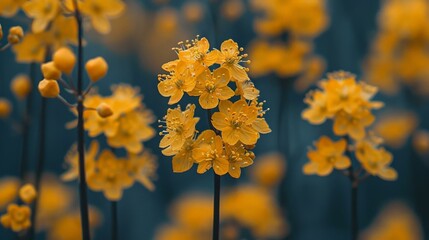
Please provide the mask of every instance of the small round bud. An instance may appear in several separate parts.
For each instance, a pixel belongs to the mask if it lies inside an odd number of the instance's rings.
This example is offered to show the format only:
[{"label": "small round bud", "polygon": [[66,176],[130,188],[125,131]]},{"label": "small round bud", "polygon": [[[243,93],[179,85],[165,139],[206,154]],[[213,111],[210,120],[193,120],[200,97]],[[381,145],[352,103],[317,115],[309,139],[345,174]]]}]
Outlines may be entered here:
[{"label": "small round bud", "polygon": [[10,114],[12,110],[12,108],[11,104],[8,100],[4,98],[0,98],[0,118],[7,118]]},{"label": "small round bud", "polygon": [[11,44],[16,44],[20,42],[24,36],[24,32],[21,26],[16,26],[9,29],[8,42]]},{"label": "small round bud", "polygon": [[43,80],[39,82],[38,89],[41,95],[46,98],[56,98],[60,93],[60,89],[57,81],[53,80],[51,80],[43,79]]},{"label": "small round bud", "polygon": [[105,118],[109,117],[109,116],[113,115],[113,112],[111,108],[108,104],[104,103],[100,103],[96,109],[97,112],[100,117]]},{"label": "small round bud", "polygon": [[65,47],[59,49],[54,53],[53,57],[53,61],[55,65],[55,67],[61,71],[66,73],[69,74],[72,72],[76,61],[76,57],[73,52],[69,49]]},{"label": "small round bud", "polygon": [[61,72],[55,65],[53,61],[49,62],[48,62],[41,65],[41,69],[44,77],[46,79],[53,80],[57,80],[61,78]]},{"label": "small round bud", "polygon": [[33,185],[29,184],[26,184],[20,188],[19,192],[19,196],[23,202],[28,203],[26,204],[31,204],[35,199],[37,195],[36,191]]},{"label": "small round bud", "polygon": [[32,84],[30,80],[27,75],[23,75],[23,74],[15,77],[12,81],[10,86],[13,93],[18,99],[22,99],[26,98],[31,91],[32,85]]},{"label": "small round bud", "polygon": [[85,67],[89,77],[92,82],[96,82],[100,79],[104,77],[107,73],[108,69],[108,65],[104,58],[100,57],[96,57],[98,58],[95,58],[88,60]]}]

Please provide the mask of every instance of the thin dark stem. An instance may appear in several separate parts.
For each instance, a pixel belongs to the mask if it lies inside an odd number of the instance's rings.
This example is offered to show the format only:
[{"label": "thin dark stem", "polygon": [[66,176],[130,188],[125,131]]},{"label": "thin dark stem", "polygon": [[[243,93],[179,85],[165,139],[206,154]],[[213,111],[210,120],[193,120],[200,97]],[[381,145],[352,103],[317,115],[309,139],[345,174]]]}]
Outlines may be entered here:
[{"label": "thin dark stem", "polygon": [[82,17],[78,7],[77,0],[74,0],[75,13],[75,17],[77,22],[78,30],[78,61],[77,72],[78,70],[77,79],[77,91],[78,97],[77,101],[78,119],[78,140],[79,170],[80,180],[79,184],[80,202],[81,223],[82,227],[82,240],[91,240],[90,234],[89,217],[88,205],[87,188],[86,177],[85,164],[84,141],[84,129],[83,112],[84,114],[83,97],[82,93],[83,91],[83,46],[82,42],[83,38],[83,32]]},{"label": "thin dark stem", "polygon": [[[348,170],[348,175],[351,185],[351,206],[350,204],[351,210],[351,239],[353,240],[357,240],[358,236],[358,228],[359,230],[358,221],[358,202],[357,204],[358,198],[358,189],[359,181],[358,177],[355,173],[353,168],[353,164],[351,164]],[[350,152],[349,147],[350,140],[348,136],[346,138],[347,145],[346,154],[349,158],[351,162],[352,161],[352,157]]]},{"label": "thin dark stem", "polygon": [[117,202],[115,201],[111,201],[111,239],[114,240],[118,240],[118,224],[117,207]]},{"label": "thin dark stem", "polygon": [[[213,232],[212,239],[215,240],[219,240],[220,220],[220,200],[221,176],[217,174],[213,171],[214,177],[214,195],[213,216]],[[218,130],[214,127],[211,121],[212,115],[212,113],[210,109],[207,112],[208,122],[211,129],[218,135],[220,134]]]},{"label": "thin dark stem", "polygon": [[[28,159],[29,131],[29,123],[30,113],[32,106],[32,92],[29,92],[31,93],[27,96],[24,108],[24,112],[23,113],[21,126],[22,142],[21,156],[20,165],[19,176],[22,184],[24,183],[28,168]],[[30,71],[30,78],[32,83],[34,83],[36,78],[36,65],[35,63],[31,63],[29,73]]]}]

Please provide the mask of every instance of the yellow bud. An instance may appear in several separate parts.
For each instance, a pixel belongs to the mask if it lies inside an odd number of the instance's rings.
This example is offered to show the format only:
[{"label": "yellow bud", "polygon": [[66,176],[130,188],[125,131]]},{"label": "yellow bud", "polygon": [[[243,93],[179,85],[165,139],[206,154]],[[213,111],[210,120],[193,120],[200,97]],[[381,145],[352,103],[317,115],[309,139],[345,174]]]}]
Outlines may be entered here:
[{"label": "yellow bud", "polygon": [[101,103],[101,105],[100,103],[96,109],[97,112],[100,117],[105,118],[109,117],[109,116],[113,115],[113,112],[110,106],[105,103]]},{"label": "yellow bud", "polygon": [[55,65],[56,68],[65,73],[70,74],[73,70],[76,60],[76,58],[73,52],[69,49],[65,47],[59,49],[54,53],[53,57],[53,61]]},{"label": "yellow bud", "polygon": [[9,29],[8,42],[11,44],[15,44],[19,43],[24,36],[24,32],[21,26],[16,26]]},{"label": "yellow bud", "polygon": [[38,89],[41,95],[46,98],[56,98],[60,93],[60,89],[57,81],[53,80],[51,80],[43,79],[43,80],[39,82]]},{"label": "yellow bud", "polygon": [[53,61],[49,62],[48,62],[41,65],[41,69],[44,77],[46,79],[53,80],[57,80],[61,78],[61,72],[55,65]]},{"label": "yellow bud", "polygon": [[104,58],[100,57],[96,57],[98,58],[95,58],[88,60],[85,67],[89,77],[92,82],[95,82],[104,77],[107,73],[108,69],[108,65]]},{"label": "yellow bud", "polygon": [[30,80],[27,75],[17,75],[12,81],[10,86],[13,93],[17,98],[22,99],[26,98],[31,91],[32,85],[32,84]]},{"label": "yellow bud", "polygon": [[7,99],[1,98],[0,99],[0,118],[5,118],[9,116],[12,110],[12,107],[10,103]]},{"label": "yellow bud", "polygon": [[4,228],[9,228],[11,227],[11,223],[12,223],[11,219],[9,215],[3,215],[2,217],[1,215],[0,222]]},{"label": "yellow bud", "polygon": [[28,203],[26,204],[31,204],[35,199],[37,195],[36,191],[33,185],[31,184],[26,184],[20,188],[19,192],[19,196],[23,202]]}]

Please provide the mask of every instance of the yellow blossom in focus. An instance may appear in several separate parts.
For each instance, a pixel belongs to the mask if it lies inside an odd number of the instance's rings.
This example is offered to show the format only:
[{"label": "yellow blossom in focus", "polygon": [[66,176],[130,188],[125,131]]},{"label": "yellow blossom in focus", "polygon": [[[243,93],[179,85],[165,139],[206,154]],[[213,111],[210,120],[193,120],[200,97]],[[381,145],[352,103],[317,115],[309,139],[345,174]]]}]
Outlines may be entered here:
[{"label": "yellow blossom in focus", "polygon": [[347,147],[347,142],[343,139],[336,142],[333,141],[327,137],[323,136],[316,142],[314,144],[316,148],[315,150],[310,150],[307,154],[308,159],[311,161],[304,165],[303,172],[308,175],[312,174],[316,174],[320,176],[325,176],[330,174],[334,169],[343,170],[348,168],[351,164],[350,158],[344,155]]},{"label": "yellow blossom in focus", "polygon": [[86,16],[90,18],[92,25],[97,32],[104,34],[109,33],[111,28],[109,20],[111,18],[117,17],[123,12],[125,8],[125,4],[120,0],[87,0],[79,2],[80,11]]},{"label": "yellow blossom in focus", "polygon": [[224,41],[221,45],[221,51],[219,57],[218,62],[229,71],[232,80],[242,82],[250,79],[247,74],[248,69],[240,65],[240,63],[245,62],[249,62],[241,59],[247,57],[247,54],[238,55],[244,49],[239,48],[238,44],[231,39]]},{"label": "yellow blossom in focus", "polygon": [[258,112],[256,108],[247,105],[246,101],[240,100],[234,103],[227,100],[225,101],[221,101],[219,105],[219,112],[215,112],[212,117],[213,126],[217,129],[222,132],[222,139],[227,143],[231,145],[235,145],[239,141],[247,145],[251,145],[256,143],[259,137],[259,134],[257,130],[253,128],[252,124],[255,122],[258,116]]},{"label": "yellow blossom in focus", "polygon": [[15,200],[18,195],[18,191],[19,189],[20,183],[19,179],[12,177],[3,177],[5,178],[0,179],[0,189],[2,189],[0,192],[0,210],[2,210],[9,204]]},{"label": "yellow blossom in focus", "polygon": [[189,68],[185,62],[180,61],[176,62],[169,63],[172,65],[165,65],[165,69],[171,73],[167,75],[165,74],[158,75],[159,82],[158,89],[161,95],[165,97],[170,97],[169,104],[174,104],[180,101],[184,94],[184,92],[188,92],[192,91],[195,87],[196,83],[196,78],[194,74],[190,68]]},{"label": "yellow blossom in focus", "polygon": [[200,118],[194,117],[195,105],[188,105],[182,113],[180,106],[174,109],[169,109],[166,116],[163,118],[165,122],[165,130],[163,130],[161,134],[163,137],[160,142],[159,146],[162,148],[170,148],[174,152],[180,150],[185,143],[186,139],[194,135],[195,131],[195,127]]},{"label": "yellow blossom in focus", "polygon": [[30,80],[27,75],[17,75],[12,81],[10,86],[11,88],[11,90],[17,98],[22,99],[26,98],[31,91],[32,85]]},{"label": "yellow blossom in focus", "polygon": [[186,63],[194,65],[195,73],[197,75],[202,72],[208,67],[212,66],[219,59],[220,51],[215,49],[215,50],[210,51],[210,45],[209,41],[205,38],[200,39],[196,39],[191,41],[192,44],[185,44],[185,50],[179,48],[175,49],[178,53],[179,60],[186,62]]},{"label": "yellow blossom in focus", "polygon": [[8,99],[2,98],[0,98],[0,119],[3,118],[7,118],[10,114],[12,110],[12,106]]},{"label": "yellow blossom in focus", "polygon": [[404,145],[407,139],[415,129],[417,127],[418,121],[416,117],[413,113],[409,112],[398,112],[394,113],[390,113],[382,116],[375,126],[375,130],[379,136],[383,138],[386,144],[395,148],[398,148]]},{"label": "yellow blossom in focus", "polygon": [[214,172],[218,175],[222,175],[226,174],[229,170],[229,163],[224,151],[224,146],[221,137],[215,134],[215,132],[211,130],[206,130],[198,137],[201,142],[197,148],[193,149],[192,156],[195,160],[198,165],[197,172],[201,174],[212,168]]},{"label": "yellow blossom in focus", "polygon": [[7,209],[7,213],[1,216],[0,219],[1,224],[6,228],[10,228],[12,231],[16,232],[20,232],[29,229],[31,226],[31,211],[30,207],[26,206],[21,206],[14,204],[10,204]]},{"label": "yellow blossom in focus", "polygon": [[94,191],[101,191],[108,200],[113,201],[117,201],[122,198],[123,190],[132,186],[134,182],[133,178],[129,175],[126,166],[125,160],[116,158],[116,156],[109,150],[103,150],[100,155],[96,163],[95,169],[92,173],[88,174],[87,182],[90,189]]},{"label": "yellow blossom in focus", "polygon": [[24,202],[28,204],[30,204],[34,201],[37,196],[37,194],[36,190],[33,185],[29,184],[26,184],[20,188],[19,193],[20,199]]},{"label": "yellow blossom in focus", "polygon": [[385,207],[371,226],[367,229],[361,234],[360,240],[378,240],[382,239],[409,240],[424,240],[423,234],[422,227],[416,214],[410,209],[402,203],[392,203]]},{"label": "yellow blossom in focus", "polygon": [[244,145],[237,143],[239,144],[233,145],[235,146],[227,145],[225,147],[225,153],[227,160],[228,158],[229,166],[228,173],[233,177],[238,179],[241,175],[241,168],[244,168],[249,166],[253,164],[253,160],[254,156],[253,152],[247,150]]},{"label": "yellow blossom in focus", "polygon": [[380,148],[375,144],[367,140],[363,140],[356,143],[356,149],[355,153],[356,157],[362,165],[366,172],[367,172],[371,175],[376,176],[388,181],[393,181],[397,179],[397,173],[394,169],[390,167],[391,161],[392,163],[393,158],[392,154],[384,149],[385,148]]},{"label": "yellow blossom in focus", "polygon": [[60,9],[61,2],[57,0],[28,0],[23,6],[24,11],[28,17],[33,19],[32,28],[33,33],[39,33],[45,30],[51,20],[52,20],[56,17]]},{"label": "yellow blossom in focus", "polygon": [[192,96],[199,96],[199,103],[203,109],[211,109],[217,107],[219,103],[219,100],[227,100],[233,96],[234,96],[234,92],[228,85],[230,78],[229,71],[225,68],[219,68],[212,72],[207,69],[202,73],[198,76],[196,85],[194,90],[189,94]]},{"label": "yellow blossom in focus", "polygon": [[251,176],[254,181],[262,186],[267,187],[272,187],[279,184],[285,173],[286,169],[286,162],[284,158],[281,154],[277,153],[271,153],[262,156],[257,159],[251,172]]}]

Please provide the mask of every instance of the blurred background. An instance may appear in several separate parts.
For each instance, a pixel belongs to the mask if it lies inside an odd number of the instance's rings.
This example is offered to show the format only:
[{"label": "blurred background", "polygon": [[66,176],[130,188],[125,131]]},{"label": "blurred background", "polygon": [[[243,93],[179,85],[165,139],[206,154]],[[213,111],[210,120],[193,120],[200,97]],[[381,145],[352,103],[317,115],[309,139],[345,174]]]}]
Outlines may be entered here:
[{"label": "blurred background", "polygon": [[[101,55],[109,62],[109,75],[96,86],[102,95],[111,95],[110,85],[124,83],[139,87],[144,97],[143,102],[159,119],[165,115],[168,101],[157,92],[157,74],[162,73],[161,64],[176,58],[173,48],[179,42],[197,36],[206,37],[214,48],[219,48],[222,41],[232,38],[248,53],[251,61],[249,74],[270,110],[265,116],[273,132],[262,136],[255,150],[255,165],[243,170],[242,178],[236,180],[228,176],[222,177],[222,216],[234,215],[233,220],[222,221],[222,239],[282,239],[301,240],[324,239],[349,239],[350,184],[347,178],[337,172],[327,177],[305,176],[302,171],[308,147],[323,134],[332,135],[331,122],[315,127],[301,119],[301,113],[306,106],[303,102],[306,93],[328,72],[343,70],[355,73],[357,77],[379,87],[376,99],[385,102],[385,108],[375,112],[377,119],[372,129],[385,139],[386,148],[394,154],[393,166],[398,172],[398,180],[390,183],[371,176],[359,186],[359,221],[363,239],[429,239],[429,210],[429,109],[425,102],[429,92],[429,2],[422,0],[346,0],[200,0],[126,0],[126,12],[112,21],[112,31],[107,35],[100,35],[89,29],[85,33],[85,59]],[[118,205],[120,239],[210,239],[213,174],[198,175],[194,169],[182,174],[172,173],[171,158],[162,155],[158,146],[160,137],[156,136],[144,144],[158,159],[156,189],[153,193],[138,184],[127,190]],[[77,210],[77,183],[63,183],[58,176],[66,171],[64,157],[75,141],[77,131],[64,127],[76,117],[58,101],[48,99],[46,107],[47,118],[44,171],[46,175],[42,184],[40,233],[37,239],[76,240],[72,233],[79,230]],[[14,76],[30,73],[30,64],[17,64],[13,50],[0,53],[0,97],[9,99],[14,106],[10,118],[0,120],[0,179],[20,176],[19,160],[22,153],[22,137],[16,125],[21,121],[25,104],[12,96],[9,85]],[[28,174],[33,174],[39,150],[41,97],[34,91],[31,98],[28,153],[30,163]],[[94,239],[109,239],[110,204],[101,193],[90,192],[89,199],[94,211]],[[22,13],[12,18],[0,18],[4,30],[15,24],[30,24]],[[205,113],[196,111],[202,120],[198,123],[198,130],[207,128]],[[12,233],[0,227],[0,239],[12,239]],[[55,237],[55,231],[63,232],[67,236]],[[0,188],[0,205],[3,209],[1,197],[6,188]]]}]

